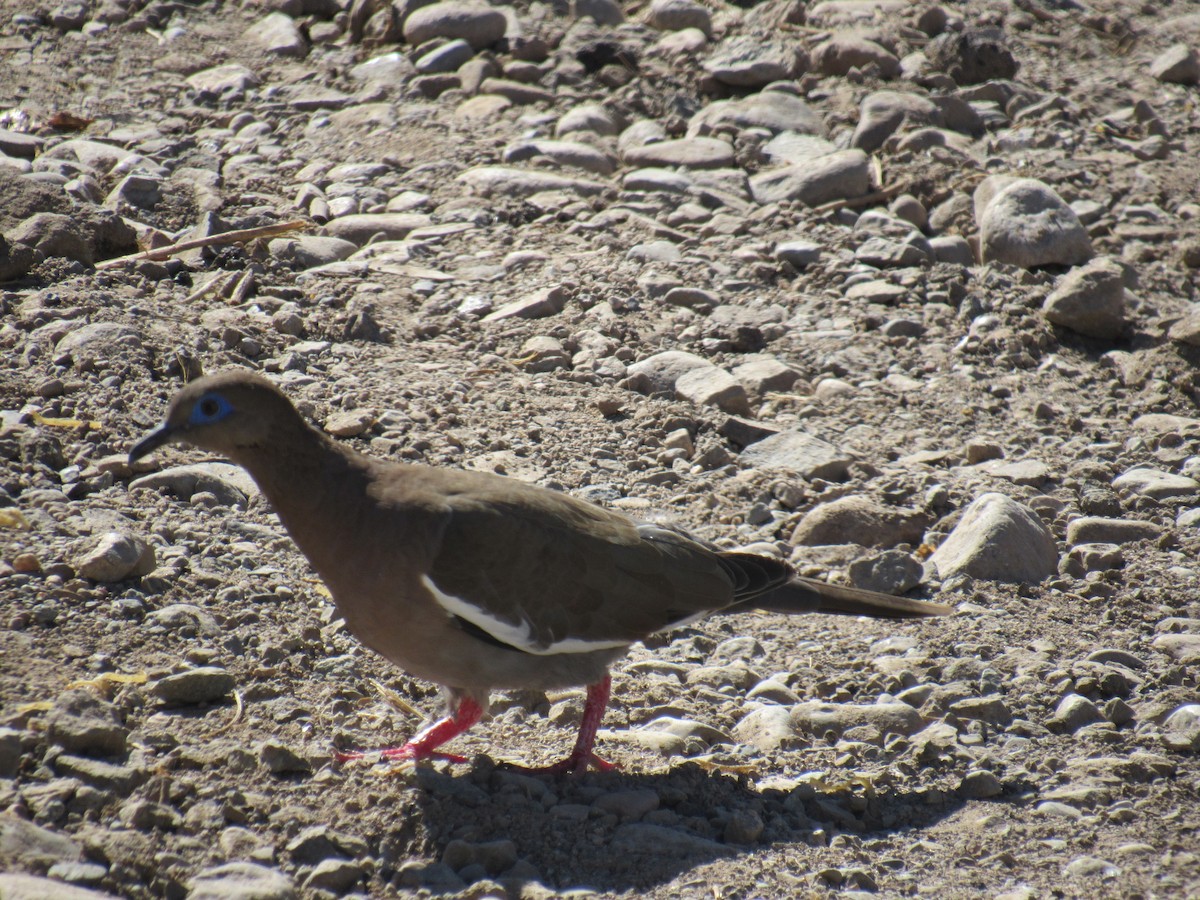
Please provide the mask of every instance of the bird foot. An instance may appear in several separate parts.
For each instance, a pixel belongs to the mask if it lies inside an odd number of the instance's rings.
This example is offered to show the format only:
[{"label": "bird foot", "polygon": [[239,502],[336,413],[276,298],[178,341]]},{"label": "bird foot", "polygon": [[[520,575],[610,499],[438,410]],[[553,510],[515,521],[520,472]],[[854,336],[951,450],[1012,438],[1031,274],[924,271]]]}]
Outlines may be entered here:
[{"label": "bird foot", "polygon": [[564,774],[581,775],[587,772],[589,768],[604,772],[616,770],[618,766],[601,758],[594,753],[581,754],[573,753],[564,759],[554,764],[538,767],[528,767],[511,763],[501,763],[501,769],[532,775],[559,775]]},{"label": "bird foot", "polygon": [[401,746],[361,752],[357,751],[349,752],[335,751],[334,758],[340,763],[361,760],[377,754],[381,755],[382,759],[390,761],[411,761],[415,762],[428,759],[448,761],[454,763],[464,763],[468,761],[466,757],[454,754],[432,751],[409,742]]}]

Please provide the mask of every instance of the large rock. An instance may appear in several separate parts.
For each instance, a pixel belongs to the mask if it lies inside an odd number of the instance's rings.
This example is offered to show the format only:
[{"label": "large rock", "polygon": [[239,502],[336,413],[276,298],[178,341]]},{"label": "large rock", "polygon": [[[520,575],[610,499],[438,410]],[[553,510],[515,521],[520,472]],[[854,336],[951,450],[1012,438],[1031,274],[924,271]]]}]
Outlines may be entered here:
[{"label": "large rock", "polygon": [[650,393],[665,392],[673,392],[677,381],[686,373],[695,369],[713,368],[712,363],[700,356],[684,351],[671,350],[655,354],[628,367],[628,375],[647,380]]},{"label": "large rock", "polygon": [[750,186],[753,197],[760,204],[776,203],[797,200],[809,206],[817,206],[830,201],[861,196],[869,192],[871,184],[869,158],[860,150],[847,150],[832,153],[808,163],[763,171],[751,177]]},{"label": "large rock", "polygon": [[721,42],[719,49],[703,66],[720,83],[737,88],[758,88],[773,82],[791,78],[805,67],[807,62],[804,51],[794,44],[744,36],[727,39]]},{"label": "large rock", "polygon": [[853,543],[873,547],[890,547],[900,543],[918,543],[930,522],[928,516],[920,511],[884,506],[862,496],[847,496],[819,505],[805,515],[793,532],[791,539],[792,544],[809,546],[830,545]]},{"label": "large rock", "polygon": [[504,37],[507,27],[507,20],[503,12],[482,3],[464,2],[441,2],[418,8],[405,20],[403,31],[405,40],[413,47],[435,38],[458,39],[465,40],[476,50],[489,46]]},{"label": "large rock", "polygon": [[1057,572],[1058,554],[1053,535],[1032,510],[1001,493],[988,493],[981,496],[967,508],[958,524],[930,559],[943,579],[956,575],[967,575],[978,579],[1022,583],[1037,583]]},{"label": "large rock", "polygon": [[101,582],[114,582],[148,574],[157,566],[154,548],[139,536],[116,532],[106,532],[85,540],[73,559],[73,566],[81,577]]},{"label": "large rock", "polygon": [[888,138],[902,127],[941,126],[945,120],[938,105],[924,95],[895,91],[880,91],[867,96],[861,103],[859,122],[851,139],[851,146],[869,153],[881,148]]},{"label": "large rock", "polygon": [[740,129],[761,128],[777,133],[787,132],[823,136],[826,131],[820,116],[804,99],[785,91],[767,90],[752,94],[746,98],[716,101],[698,111],[689,122],[688,134],[706,134],[722,125],[730,125]]},{"label": "large rock", "polygon": [[1107,257],[1096,259],[1083,266],[1079,266],[1063,276],[1043,303],[1043,313],[1047,319],[1055,324],[1087,336],[1102,339],[1112,339],[1121,335],[1127,326],[1125,300],[1124,274],[1121,264]]},{"label": "large rock", "polygon": [[791,431],[771,436],[749,446],[740,454],[740,460],[747,465],[790,472],[808,479],[819,478],[826,481],[845,481],[853,459],[834,445],[803,432]]},{"label": "large rock", "polygon": [[840,735],[851,728],[866,726],[874,727],[882,734],[893,734],[911,735],[921,730],[926,722],[917,710],[903,702],[893,702],[864,705],[817,702],[798,703],[791,711],[791,723],[794,731],[821,736],[831,732]]},{"label": "large rock", "polygon": [[1025,268],[1050,265],[1076,266],[1085,262],[1093,256],[1090,237],[1076,214],[1051,187],[1035,179],[1014,179],[1009,176],[991,176],[980,183],[974,194],[975,215],[979,230],[982,261],[1005,263]]}]

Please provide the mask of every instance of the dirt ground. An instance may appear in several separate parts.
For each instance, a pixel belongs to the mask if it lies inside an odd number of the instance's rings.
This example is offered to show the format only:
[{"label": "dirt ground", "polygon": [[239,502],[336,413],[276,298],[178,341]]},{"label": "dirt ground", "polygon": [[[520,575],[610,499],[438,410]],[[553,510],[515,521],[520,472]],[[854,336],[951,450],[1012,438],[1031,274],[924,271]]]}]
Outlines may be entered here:
[{"label": "dirt ground", "polygon": [[[1190,327],[1200,262],[1198,86],[1155,77],[1153,64],[1177,42],[1200,48],[1200,3],[945,2],[947,28],[995,28],[1020,68],[992,82],[1027,105],[983,104],[985,129],[952,146],[873,148],[873,190],[899,185],[931,216],[922,236],[979,239],[971,192],[989,174],[1038,178],[1079,211],[1095,252],[1124,267],[1123,330],[1093,337],[1048,320],[1043,305],[1070,267],[972,263],[864,264],[860,216],[896,200],[761,203],[732,183],[767,169],[769,128],[725,126],[734,157],[684,196],[632,187],[628,149],[599,131],[593,145],[616,161],[614,172],[582,171],[511,147],[548,138],[564,113],[592,103],[680,138],[701,108],[755,93],[717,80],[704,63],[739,39],[804,48],[807,64],[788,78],[844,150],[871,93],[967,90],[866,66],[821,72],[821,43],[850,31],[901,58],[932,47],[926,3],[880,2],[852,25],[823,25],[826,3],[708,4],[713,24],[702,48],[668,53],[644,3],[622,3],[626,25],[580,25],[565,4],[519,4],[508,12],[528,35],[474,54],[545,97],[463,108],[483,96],[411,66],[439,43],[362,42],[347,33],[379,4],[118,2],[51,7],[0,0],[0,149],[21,163],[0,167],[0,349],[0,873],[0,897],[697,897],[1200,897],[1200,605],[1195,555],[1200,543],[1200,328]],[[718,617],[647,639],[615,666],[613,698],[596,749],[620,769],[577,777],[529,777],[497,765],[558,760],[573,742],[583,690],[495,696],[489,718],[448,747],[471,761],[406,767],[334,761],[334,749],[396,745],[441,711],[440,692],[368,652],[344,627],[328,594],[253,485],[223,470],[134,486],[136,480],[211,459],[174,447],[131,469],[124,457],[191,375],[250,367],[274,377],[307,417],[369,455],[500,473],[578,495],[642,519],[670,521],[715,544],[783,554],[807,575],[847,581],[853,563],[894,549],[921,573],[910,594],[954,605],[948,618],[900,623],[762,614]],[[1031,581],[940,574],[928,559],[976,499],[993,491],[1017,500],[1051,533],[1056,569]],[[673,349],[696,354],[724,372],[768,355],[792,373],[784,388],[741,379],[746,404],[648,388],[629,367]],[[781,471],[742,455],[764,435],[799,429],[837,446],[849,462],[837,477]],[[881,533],[802,543],[795,536],[813,510],[848,497],[885,511]],[[283,240],[206,246],[159,261],[103,266],[143,244],[302,220]],[[6,270],[19,234],[48,234],[42,212],[86,222],[87,252],[46,237],[35,264]],[[336,223],[341,214],[413,216],[409,238],[386,232],[374,259]],[[499,165],[601,184],[482,189],[464,174]],[[325,228],[360,252],[303,265],[285,243]],[[303,56],[265,49],[263,17],[275,9],[302,27]],[[90,554],[108,533],[138,548],[119,578],[102,576]],[[246,67],[255,83],[208,92],[188,79],[228,63]],[[126,176],[144,171],[159,187],[146,206],[107,202]],[[122,149],[119,161],[53,156],[55,145],[82,138]],[[1070,539],[1072,523],[1088,515],[1118,522],[1101,542]],[[549,315],[496,315],[541,290],[560,298]],[[354,67],[391,51],[403,55],[392,78],[367,80]],[[795,266],[776,250],[791,240],[818,244],[820,262]],[[855,295],[869,275],[903,291]],[[899,705],[916,718],[898,725],[876,713]],[[29,154],[11,134],[42,139]]]}]

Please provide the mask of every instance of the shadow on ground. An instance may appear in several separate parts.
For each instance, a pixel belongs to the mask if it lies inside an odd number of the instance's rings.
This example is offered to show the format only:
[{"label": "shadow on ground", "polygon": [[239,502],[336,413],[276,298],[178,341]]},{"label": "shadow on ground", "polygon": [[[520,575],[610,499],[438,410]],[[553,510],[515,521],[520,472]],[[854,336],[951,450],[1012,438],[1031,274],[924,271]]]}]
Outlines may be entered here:
[{"label": "shadow on ground", "polygon": [[746,778],[687,763],[662,774],[597,773],[581,777],[535,777],[479,765],[472,771],[458,776],[423,767],[414,776],[416,790],[410,793],[417,830],[409,838],[423,845],[421,856],[447,862],[453,869],[472,858],[472,847],[482,847],[474,874],[506,877],[503,871],[487,871],[515,858],[536,870],[538,881],[558,889],[586,888],[608,892],[645,891],[711,861],[758,853],[768,846],[824,847],[833,835],[844,833],[863,838],[928,827],[962,807],[960,799],[892,786],[877,791],[861,783],[844,786],[802,785],[789,791],[756,789]]}]

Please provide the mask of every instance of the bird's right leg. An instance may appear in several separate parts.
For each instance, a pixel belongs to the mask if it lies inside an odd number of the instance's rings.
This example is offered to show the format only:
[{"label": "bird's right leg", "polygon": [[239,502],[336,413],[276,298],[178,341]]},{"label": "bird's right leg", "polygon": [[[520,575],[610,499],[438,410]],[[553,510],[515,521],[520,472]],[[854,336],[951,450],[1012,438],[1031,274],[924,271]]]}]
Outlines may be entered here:
[{"label": "bird's right leg", "polygon": [[468,761],[464,756],[437,752],[436,748],[468,730],[483,717],[483,707],[471,696],[461,696],[454,705],[450,714],[427,726],[403,745],[369,752],[335,752],[335,758],[340,762],[362,759],[374,752],[378,752],[386,760],[418,760],[435,758],[459,763]]}]

